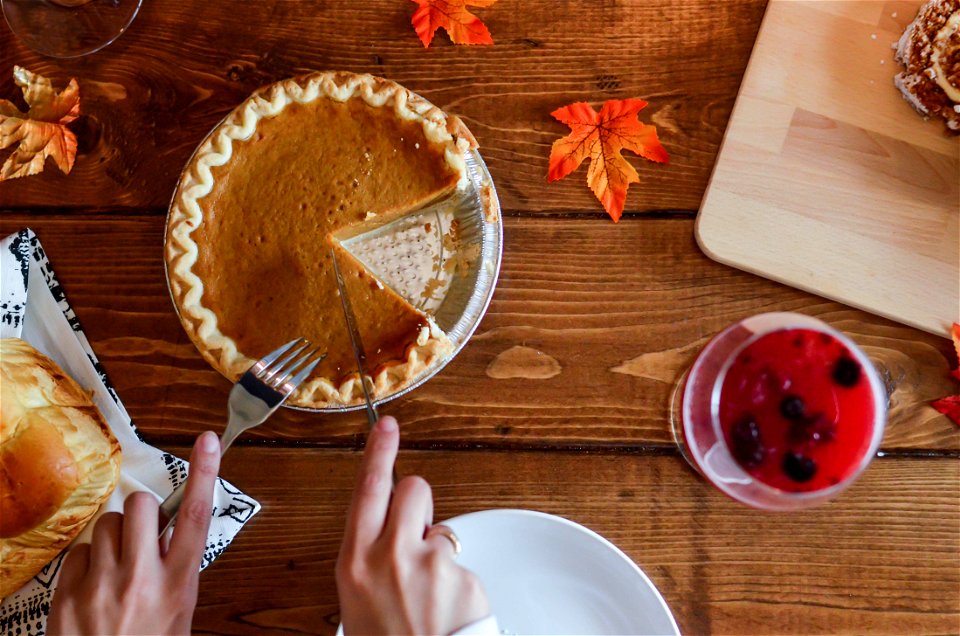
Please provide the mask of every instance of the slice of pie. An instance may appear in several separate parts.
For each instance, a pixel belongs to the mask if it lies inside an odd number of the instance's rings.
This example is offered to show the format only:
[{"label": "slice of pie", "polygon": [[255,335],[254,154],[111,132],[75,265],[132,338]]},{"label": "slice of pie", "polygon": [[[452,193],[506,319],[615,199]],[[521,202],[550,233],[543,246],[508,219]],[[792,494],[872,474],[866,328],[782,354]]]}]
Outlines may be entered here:
[{"label": "slice of pie", "polygon": [[896,46],[896,59],[905,69],[895,76],[895,83],[907,101],[923,115],[943,118],[949,132],[953,134],[960,134],[960,0],[928,0],[920,9],[915,19],[906,29]]},{"label": "slice of pie", "polygon": [[379,280],[339,244],[338,236],[353,235],[370,223],[385,224],[469,184],[464,155],[477,144],[462,123],[396,83],[367,75],[325,72],[279,82],[256,91],[209,134],[186,166],[168,214],[165,256],[171,292],[183,326],[203,357],[229,379],[236,380],[254,361],[283,343],[302,335],[328,352],[312,376],[289,400],[291,404],[319,409],[361,402],[362,392],[332,268],[331,250],[335,250],[366,351],[374,397],[384,397],[402,388],[451,354],[452,344],[432,319]]}]

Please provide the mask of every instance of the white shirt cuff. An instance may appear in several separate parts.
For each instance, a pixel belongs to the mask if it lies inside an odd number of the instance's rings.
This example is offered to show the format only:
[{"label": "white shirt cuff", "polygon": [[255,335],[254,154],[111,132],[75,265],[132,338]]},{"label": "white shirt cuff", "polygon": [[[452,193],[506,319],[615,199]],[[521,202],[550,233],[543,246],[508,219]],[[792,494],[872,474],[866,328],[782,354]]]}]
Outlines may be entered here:
[{"label": "white shirt cuff", "polygon": [[495,615],[491,615],[487,617],[464,626],[455,631],[451,636],[498,636],[500,633],[499,626]]}]

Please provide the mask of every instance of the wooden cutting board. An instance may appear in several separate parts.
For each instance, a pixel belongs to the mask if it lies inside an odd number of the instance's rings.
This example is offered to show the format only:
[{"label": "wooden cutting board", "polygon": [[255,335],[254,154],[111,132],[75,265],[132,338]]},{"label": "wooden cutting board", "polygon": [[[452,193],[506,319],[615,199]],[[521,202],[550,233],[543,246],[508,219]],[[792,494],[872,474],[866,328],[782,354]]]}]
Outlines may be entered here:
[{"label": "wooden cutting board", "polygon": [[770,0],[697,222],[697,235],[701,248],[713,259],[944,336],[951,322],[960,320],[960,139],[945,135],[942,121],[926,121],[909,106],[892,83],[898,70],[891,46],[915,16],[920,2]]}]

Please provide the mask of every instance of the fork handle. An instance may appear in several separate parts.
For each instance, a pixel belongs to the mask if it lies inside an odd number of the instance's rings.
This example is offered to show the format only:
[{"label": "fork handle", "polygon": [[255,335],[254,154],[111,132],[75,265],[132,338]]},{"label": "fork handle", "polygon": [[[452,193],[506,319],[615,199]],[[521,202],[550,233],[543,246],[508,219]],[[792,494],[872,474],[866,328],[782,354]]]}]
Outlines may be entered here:
[{"label": "fork handle", "polygon": [[161,535],[165,533],[175,518],[181,506],[186,487],[186,480],[184,480],[168,495],[160,505],[160,512],[168,521],[167,525]]},{"label": "fork handle", "polygon": [[[168,520],[159,535],[161,539],[170,529],[173,526],[183,500],[186,488],[187,480],[183,480],[164,500],[159,507],[160,513]],[[221,450],[220,454],[222,458],[227,450],[240,433],[234,432],[228,425],[228,429],[224,434],[220,440],[220,444]]]},{"label": "fork handle", "polygon": [[186,487],[186,480],[183,480],[160,505],[159,509],[162,516],[167,519],[167,522],[159,534],[160,538],[164,536],[172,526],[175,520],[182,502]]}]

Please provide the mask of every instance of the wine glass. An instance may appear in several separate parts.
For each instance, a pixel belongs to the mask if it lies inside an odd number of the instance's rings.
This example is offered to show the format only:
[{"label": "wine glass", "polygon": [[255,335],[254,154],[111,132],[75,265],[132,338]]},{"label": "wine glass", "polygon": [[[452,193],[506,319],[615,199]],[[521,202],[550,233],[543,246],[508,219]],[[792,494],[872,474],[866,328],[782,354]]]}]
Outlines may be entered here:
[{"label": "wine glass", "polygon": [[832,498],[855,481],[876,454],[884,432],[888,398],[878,373],[865,353],[845,335],[813,317],[793,313],[769,313],[751,317],[732,325],[713,338],[678,383],[671,404],[671,423],[675,440],[684,458],[711,483],[733,499],[764,510],[794,510],[818,504]]},{"label": "wine glass", "polygon": [[57,58],[74,58],[98,51],[111,43],[125,31],[137,14],[142,0],[0,0],[4,17],[11,30],[26,46],[40,54]]}]

